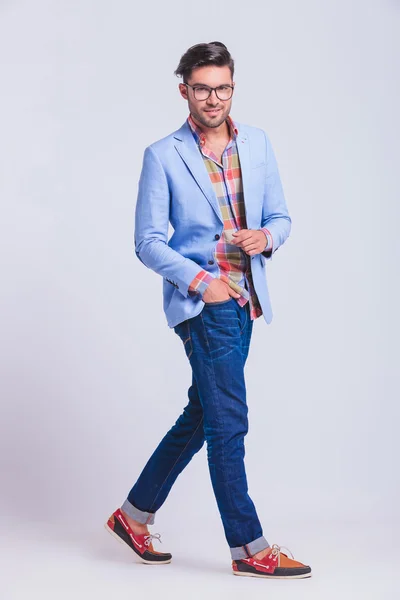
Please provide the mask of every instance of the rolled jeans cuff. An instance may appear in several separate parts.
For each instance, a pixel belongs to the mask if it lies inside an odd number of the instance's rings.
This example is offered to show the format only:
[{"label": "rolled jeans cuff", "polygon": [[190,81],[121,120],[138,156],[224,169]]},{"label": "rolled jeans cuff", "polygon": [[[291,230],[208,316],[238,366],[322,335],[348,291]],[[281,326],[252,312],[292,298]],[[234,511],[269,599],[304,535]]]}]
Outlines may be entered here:
[{"label": "rolled jeans cuff", "polygon": [[245,558],[248,558],[270,546],[264,536],[262,536],[242,546],[230,548],[231,556],[232,560],[237,560]]},{"label": "rolled jeans cuff", "polygon": [[127,498],[122,505],[121,508],[129,517],[143,524],[153,524],[155,517],[155,513],[151,513],[146,511],[143,511],[134,506]]}]

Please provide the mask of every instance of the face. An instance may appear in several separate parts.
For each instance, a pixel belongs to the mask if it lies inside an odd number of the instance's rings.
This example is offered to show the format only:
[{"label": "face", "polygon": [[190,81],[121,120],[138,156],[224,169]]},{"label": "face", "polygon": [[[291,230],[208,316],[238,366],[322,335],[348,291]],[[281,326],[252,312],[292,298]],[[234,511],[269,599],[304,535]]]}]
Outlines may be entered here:
[{"label": "face", "polygon": [[[204,127],[213,128],[219,127],[226,119],[230,112],[233,96],[228,100],[220,100],[216,95],[214,89],[208,99],[204,100],[197,100],[194,96],[194,90],[184,84],[179,84],[180,93],[188,102],[189,110],[194,120]],[[187,83],[191,85],[205,85],[211,87],[217,87],[223,85],[235,85],[231,77],[231,73],[229,67],[205,66],[193,70],[190,78]]]}]

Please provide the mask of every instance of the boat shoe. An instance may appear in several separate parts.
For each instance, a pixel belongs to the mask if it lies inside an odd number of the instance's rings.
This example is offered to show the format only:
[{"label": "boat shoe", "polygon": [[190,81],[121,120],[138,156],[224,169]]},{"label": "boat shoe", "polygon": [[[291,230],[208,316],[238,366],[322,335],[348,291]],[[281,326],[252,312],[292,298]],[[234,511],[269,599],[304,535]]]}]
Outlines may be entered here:
[{"label": "boat shoe", "polygon": [[120,509],[116,509],[105,524],[105,528],[120,542],[127,545],[139,558],[143,563],[150,564],[163,564],[170,563],[172,558],[172,554],[155,551],[152,542],[153,538],[161,542],[161,537],[159,533],[153,534],[146,533],[142,534],[138,534],[134,533]]},{"label": "boat shoe", "polygon": [[289,549],[292,559],[280,550],[285,547],[277,544],[273,544],[268,553],[262,559],[258,559],[251,557],[240,559],[232,560],[232,567],[234,575],[245,576],[262,577],[274,579],[294,579],[311,577],[311,567],[295,560]]}]

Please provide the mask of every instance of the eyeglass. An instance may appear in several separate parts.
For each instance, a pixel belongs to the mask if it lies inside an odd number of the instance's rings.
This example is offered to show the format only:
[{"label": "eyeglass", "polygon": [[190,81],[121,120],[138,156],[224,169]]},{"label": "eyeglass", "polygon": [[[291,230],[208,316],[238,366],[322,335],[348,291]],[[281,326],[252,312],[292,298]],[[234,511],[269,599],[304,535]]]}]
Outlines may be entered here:
[{"label": "eyeglass", "polygon": [[234,90],[234,86],[228,85],[222,85],[214,88],[207,86],[203,85],[199,85],[193,86],[189,84],[185,83],[184,85],[191,87],[193,90],[194,96],[196,100],[204,100],[208,99],[214,89],[217,97],[221,100],[227,100],[231,98]]}]

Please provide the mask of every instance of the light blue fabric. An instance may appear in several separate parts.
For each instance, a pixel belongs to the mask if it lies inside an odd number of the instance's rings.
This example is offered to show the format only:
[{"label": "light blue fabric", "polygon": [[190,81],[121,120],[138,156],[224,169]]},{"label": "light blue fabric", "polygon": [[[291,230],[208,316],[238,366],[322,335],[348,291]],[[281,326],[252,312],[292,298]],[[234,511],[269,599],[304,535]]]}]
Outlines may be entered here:
[{"label": "light blue fabric", "polygon": [[[214,253],[217,242],[215,235],[222,235],[223,221],[218,202],[201,154],[186,120],[179,129],[145,148],[142,168],[139,181],[135,218],[134,245],[136,254],[142,263],[163,277],[163,307],[169,327],[173,327],[179,323],[200,313],[205,305],[200,295],[188,295],[188,287],[201,268],[218,277],[220,272]],[[273,252],[269,259],[260,254],[252,255],[251,266],[254,286],[262,308],[265,321],[269,324],[273,317],[267,282],[265,264],[290,235],[291,221],[285,200],[275,156],[269,138],[262,129],[236,122],[239,131],[237,142],[242,178],[247,224],[248,229],[268,228],[273,238]],[[175,230],[168,241],[168,229],[169,221]]]}]

